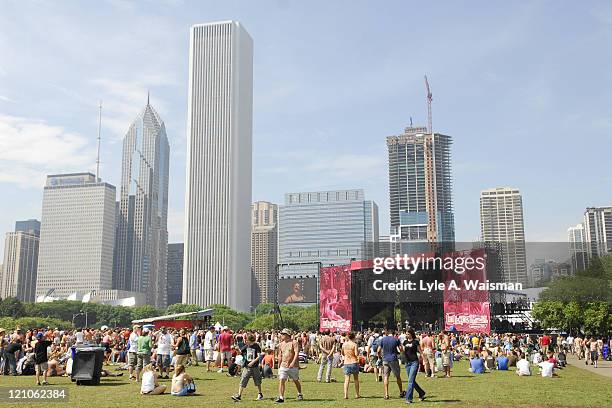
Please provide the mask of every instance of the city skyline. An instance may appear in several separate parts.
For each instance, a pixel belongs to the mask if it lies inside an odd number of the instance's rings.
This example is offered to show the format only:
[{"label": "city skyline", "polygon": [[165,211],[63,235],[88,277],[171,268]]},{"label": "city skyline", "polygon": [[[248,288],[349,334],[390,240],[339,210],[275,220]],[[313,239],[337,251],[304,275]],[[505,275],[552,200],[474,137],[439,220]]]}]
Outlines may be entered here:
[{"label": "city skyline", "polygon": [[[544,56],[537,45],[549,39],[559,21],[570,19],[570,13],[552,12],[541,4],[494,10],[485,6],[473,18],[489,17],[482,29],[461,28],[449,19],[453,6],[446,11],[434,6],[421,9],[439,20],[446,31],[458,30],[457,42],[478,39],[489,29],[497,41],[495,50],[489,42],[470,50],[449,69],[435,64],[457,55],[450,44],[441,44],[437,38],[418,37],[405,46],[401,40],[419,30],[418,21],[398,38],[394,24],[407,9],[397,3],[371,17],[373,33],[350,23],[356,37],[371,34],[363,44],[354,38],[333,39],[330,44],[319,41],[337,28],[330,21],[345,11],[340,5],[329,6],[329,25],[323,24],[320,32],[312,33],[299,23],[304,11],[296,2],[260,12],[246,2],[244,8],[220,7],[207,12],[166,13],[170,6],[154,6],[138,19],[160,22],[161,31],[135,30],[133,41],[147,44],[135,69],[133,58],[123,58],[125,37],[91,27],[87,19],[64,29],[60,23],[68,7],[60,4],[55,11],[42,4],[39,10],[9,5],[0,20],[2,39],[0,49],[11,63],[0,63],[0,134],[0,145],[6,146],[0,158],[0,190],[7,198],[1,208],[0,229],[9,232],[15,219],[40,218],[42,190],[45,174],[95,169],[95,140],[98,98],[103,100],[102,139],[102,178],[111,184],[120,186],[120,138],[151,87],[176,145],[171,172],[169,228],[172,242],[183,241],[185,144],[187,31],[190,24],[233,17],[244,22],[260,45],[255,61],[253,200],[281,202],[284,192],[361,187],[380,205],[381,235],[389,233],[384,134],[393,134],[414,116],[415,124],[425,124],[426,110],[422,74],[428,73],[434,94],[434,131],[453,135],[455,225],[458,241],[472,240],[479,235],[477,192],[494,185],[516,185],[525,197],[525,224],[527,240],[566,241],[566,228],[581,221],[585,207],[611,205],[599,185],[606,182],[604,168],[593,171],[598,181],[585,182],[561,165],[581,146],[572,136],[587,127],[593,143],[603,142],[612,124],[601,107],[586,111],[578,106],[583,91],[572,84],[584,82],[573,62],[558,69],[559,59],[568,52],[581,54],[608,41],[606,10],[596,6],[571,13],[571,19],[583,20],[589,27],[574,32],[571,42],[563,34]],[[36,34],[26,30],[44,16],[56,24],[47,33],[46,49],[37,55],[46,71],[26,66],[29,57],[17,53],[19,49],[35,47]],[[91,29],[93,38],[109,38],[95,50],[106,58],[75,60],[73,51],[82,49],[78,34]],[[575,192],[552,209],[534,199],[541,188],[555,197],[569,182]],[[501,63],[512,54],[533,62],[514,73],[504,68]],[[125,15],[117,19],[119,34],[135,24],[130,18],[143,11],[126,5]],[[596,60],[593,69],[598,80],[609,81],[609,60]],[[604,107],[611,96],[603,85],[591,96],[593,105]],[[352,21],[366,21],[366,8],[357,4],[348,14]],[[559,158],[559,165],[543,166],[538,147]],[[509,15],[525,34],[516,35],[509,23],[494,27]],[[372,61],[361,66],[355,50],[361,45]],[[69,73],[59,73],[58,57],[73,62]],[[397,69],[407,51],[413,52],[410,69]],[[153,57],[159,59],[160,48],[170,56],[154,70]],[[101,22],[116,10],[111,4],[103,4]],[[266,27],[267,18],[285,16],[277,27]],[[325,70],[306,60],[328,59]],[[331,53],[340,45],[346,51],[341,59]],[[34,149],[29,155],[16,145],[18,141]],[[575,100],[562,93],[568,82]],[[358,171],[351,171],[354,160],[364,163]],[[288,46],[298,42],[303,48],[299,53]],[[309,140],[303,148],[293,149],[301,140]],[[485,106],[496,100],[495,111]],[[599,151],[591,161],[597,165]],[[487,62],[475,69],[474,62]],[[555,100],[564,100],[561,110]],[[287,174],[292,168],[299,177]],[[275,35],[281,30],[287,39]],[[536,171],[542,179],[530,177]]]}]

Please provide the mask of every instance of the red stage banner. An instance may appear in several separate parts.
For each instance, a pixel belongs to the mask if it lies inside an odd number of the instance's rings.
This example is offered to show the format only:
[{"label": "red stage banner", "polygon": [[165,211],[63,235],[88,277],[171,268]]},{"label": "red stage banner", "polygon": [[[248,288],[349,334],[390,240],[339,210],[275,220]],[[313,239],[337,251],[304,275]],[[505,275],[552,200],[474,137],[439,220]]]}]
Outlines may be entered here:
[{"label": "red stage banner", "polygon": [[330,330],[332,332],[338,332],[345,333],[351,331],[352,323],[351,284],[351,272],[350,265],[340,265],[342,266],[325,267],[320,269],[320,331]]},{"label": "red stage banner", "polygon": [[[485,260],[483,263],[471,262],[461,273],[457,273],[458,268],[445,270],[444,312],[445,330],[455,329],[464,332],[490,333],[490,315],[489,292],[478,288],[478,283],[486,283],[486,256],[484,248],[474,250],[457,252],[445,255],[445,257],[451,257],[456,260],[460,258],[466,259],[471,258],[475,260],[479,258]],[[448,286],[452,280],[456,283],[456,289]],[[475,286],[467,286],[466,282],[470,283]],[[455,261],[453,265],[459,265]]]}]

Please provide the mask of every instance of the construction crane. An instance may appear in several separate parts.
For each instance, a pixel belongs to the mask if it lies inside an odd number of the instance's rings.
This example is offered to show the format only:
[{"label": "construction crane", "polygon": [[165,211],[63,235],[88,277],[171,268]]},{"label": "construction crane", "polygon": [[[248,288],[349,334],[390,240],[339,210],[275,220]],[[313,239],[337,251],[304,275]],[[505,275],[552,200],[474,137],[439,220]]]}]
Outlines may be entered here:
[{"label": "construction crane", "polygon": [[427,97],[428,119],[428,131],[433,134],[432,121],[432,100],[433,100],[432,95],[426,74],[424,77],[427,93]]}]

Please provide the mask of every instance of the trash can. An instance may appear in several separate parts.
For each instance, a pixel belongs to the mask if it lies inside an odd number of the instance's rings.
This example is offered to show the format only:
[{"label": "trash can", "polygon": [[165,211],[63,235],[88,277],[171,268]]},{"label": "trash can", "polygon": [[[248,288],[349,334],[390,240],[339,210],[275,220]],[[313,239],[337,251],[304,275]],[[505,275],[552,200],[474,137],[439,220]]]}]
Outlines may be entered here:
[{"label": "trash can", "polygon": [[105,349],[101,347],[72,347],[72,355],[73,361],[72,365],[71,380],[78,385],[98,385],[100,382],[101,373],[104,360],[104,353]]}]

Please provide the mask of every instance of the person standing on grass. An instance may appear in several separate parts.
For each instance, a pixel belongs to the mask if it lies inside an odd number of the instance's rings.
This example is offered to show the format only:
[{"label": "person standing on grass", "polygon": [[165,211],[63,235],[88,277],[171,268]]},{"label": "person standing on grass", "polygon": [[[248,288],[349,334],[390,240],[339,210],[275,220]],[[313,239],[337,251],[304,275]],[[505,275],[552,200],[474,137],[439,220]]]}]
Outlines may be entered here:
[{"label": "person standing on grass", "polygon": [[327,383],[331,382],[332,365],[334,352],[336,345],[336,339],[330,335],[329,329],[323,333],[323,335],[319,342],[320,357],[321,359],[317,377],[317,381],[321,382],[325,366],[327,366],[325,381]]},{"label": "person standing on grass", "polygon": [[231,398],[236,402],[241,401],[242,392],[247,386],[250,378],[252,377],[255,385],[258,389],[258,395],[256,400],[260,401],[264,399],[261,386],[262,380],[262,374],[259,366],[260,358],[262,351],[260,346],[256,341],[256,337],[253,333],[249,333],[246,337],[246,343],[240,348],[240,352],[243,357],[243,361],[244,367],[241,373],[240,383],[238,393]]},{"label": "person standing on grass", "polygon": [[160,378],[168,379],[170,370],[173,339],[171,334],[168,333],[166,327],[162,327],[161,332],[158,337],[157,341],[157,345],[156,360]]},{"label": "person standing on grass", "polygon": [[435,378],[435,366],[434,343],[432,336],[427,334],[429,333],[424,333],[421,340],[421,345],[423,352],[422,358],[425,371],[427,377]]},{"label": "person standing on grass", "polygon": [[207,368],[206,371],[209,372],[211,371],[211,363],[215,361],[214,353],[216,341],[216,335],[214,326],[210,326],[204,337],[203,347],[204,349],[204,360],[205,358]]},{"label": "person standing on grass", "polygon": [[279,403],[283,403],[287,379],[291,379],[294,383],[298,393],[297,398],[298,402],[303,400],[302,390],[299,375],[299,346],[297,342],[292,340],[291,333],[288,329],[283,329],[281,332],[281,342],[278,347],[279,351],[279,369],[278,373],[279,383],[279,395],[275,402]]},{"label": "person standing on grass", "polygon": [[141,332],[141,329],[139,325],[134,325],[133,330],[130,334],[128,338],[128,347],[127,352],[128,358],[129,376],[129,380],[136,379],[135,375],[135,370],[137,363],[138,341],[139,336]]},{"label": "person standing on grass", "polygon": [[43,333],[39,332],[36,336],[36,341],[34,345],[35,360],[35,364],[36,380],[37,385],[41,385],[40,378],[42,372],[43,376],[43,380],[42,385],[48,385],[47,377],[48,371],[48,358],[47,351],[48,347],[52,345],[51,341],[45,339]]},{"label": "person standing on grass", "polygon": [[416,379],[419,369],[419,353],[422,357],[422,351],[421,346],[416,337],[414,330],[411,328],[406,331],[406,339],[403,344],[403,350],[405,361],[406,371],[408,379],[408,383],[406,395],[406,403],[412,403],[414,390],[416,390],[419,395],[419,400],[424,401],[426,392],[417,384]]},{"label": "person standing on grass", "polygon": [[402,353],[402,347],[398,339],[394,335],[395,333],[393,329],[387,329],[378,349],[378,354],[379,358],[382,358],[383,378],[384,391],[385,395],[384,397],[387,401],[389,398],[389,378],[392,372],[394,374],[400,393],[400,398],[405,398],[405,393],[403,387],[398,356],[401,351]]},{"label": "person standing on grass", "polygon": [[136,381],[140,381],[140,373],[144,366],[150,364],[151,360],[151,350],[153,346],[151,338],[149,335],[149,331],[146,327],[142,332],[142,335],[139,336],[137,342],[137,358],[136,377]]},{"label": "person standing on grass", "polygon": [[176,352],[176,365],[186,366],[191,352],[190,353],[189,341],[187,337],[186,338],[186,333],[185,329],[180,329],[178,337],[174,345]]},{"label": "person standing on grass", "polygon": [[348,333],[347,339],[342,346],[341,352],[344,358],[344,363],[343,367],[345,379],[344,382],[344,399],[348,399],[348,392],[351,374],[354,378],[356,397],[358,399],[360,398],[359,379],[358,347],[355,341],[355,332]]},{"label": "person standing on grass", "polygon": [[197,350],[199,349],[200,345],[200,341],[197,330],[194,330],[189,338],[189,343],[192,361],[191,364],[195,366],[198,366],[198,361]]},{"label": "person standing on grass", "polygon": [[218,373],[222,373],[223,369],[224,361],[227,360],[228,368],[230,364],[232,356],[231,354],[233,339],[233,337],[229,330],[227,326],[225,326],[218,340],[219,347],[220,363]]}]

